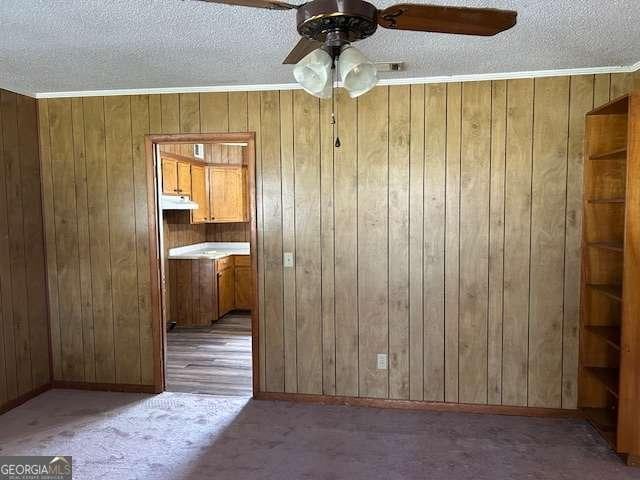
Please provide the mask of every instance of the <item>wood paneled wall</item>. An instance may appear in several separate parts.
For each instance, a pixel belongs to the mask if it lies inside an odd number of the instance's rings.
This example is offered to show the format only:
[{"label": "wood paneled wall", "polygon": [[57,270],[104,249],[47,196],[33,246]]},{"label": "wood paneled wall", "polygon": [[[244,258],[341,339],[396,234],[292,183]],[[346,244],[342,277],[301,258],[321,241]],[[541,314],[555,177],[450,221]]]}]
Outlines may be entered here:
[{"label": "wood paneled wall", "polygon": [[[570,408],[576,407],[576,389],[583,125],[586,111],[630,89],[635,79],[632,75],[600,75],[486,82],[380,87],[355,101],[338,92],[336,132],[343,146],[335,149],[329,104],[299,91],[243,92],[44,100],[39,102],[41,131],[49,133],[43,143],[43,164],[48,180],[45,191],[49,259],[55,378],[149,384],[151,374],[146,208],[142,147],[144,133],[255,131],[257,136],[257,168],[258,246],[261,325],[261,385],[265,391]],[[241,240],[244,233],[213,230],[212,239]],[[389,370],[376,370],[376,353],[389,353]],[[296,268],[282,268],[282,254],[295,252]]]},{"label": "wood paneled wall", "polygon": [[36,100],[0,89],[0,411],[20,398],[50,383],[49,354],[49,340],[45,275],[45,258],[43,232]]}]

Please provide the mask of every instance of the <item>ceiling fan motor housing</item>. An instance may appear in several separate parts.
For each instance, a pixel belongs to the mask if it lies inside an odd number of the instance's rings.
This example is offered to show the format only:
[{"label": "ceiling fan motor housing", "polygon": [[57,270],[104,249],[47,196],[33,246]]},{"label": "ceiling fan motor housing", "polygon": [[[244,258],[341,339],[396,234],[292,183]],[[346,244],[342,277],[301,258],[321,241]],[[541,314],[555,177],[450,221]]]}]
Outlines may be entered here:
[{"label": "ceiling fan motor housing", "polygon": [[301,6],[297,11],[297,30],[303,36],[324,43],[329,47],[338,48],[345,44],[369,37],[377,30],[377,9],[371,4],[362,0],[315,0]]}]

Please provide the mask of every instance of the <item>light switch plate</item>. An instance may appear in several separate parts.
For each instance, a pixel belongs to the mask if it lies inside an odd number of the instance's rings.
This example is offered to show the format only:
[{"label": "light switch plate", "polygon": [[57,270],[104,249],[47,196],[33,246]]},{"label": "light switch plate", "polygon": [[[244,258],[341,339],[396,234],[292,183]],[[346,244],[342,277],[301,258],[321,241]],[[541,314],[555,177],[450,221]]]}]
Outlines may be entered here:
[{"label": "light switch plate", "polygon": [[294,266],[294,260],[293,253],[291,252],[285,252],[284,255],[284,267],[286,267],[290,268]]},{"label": "light switch plate", "polygon": [[388,367],[387,354],[381,353],[377,355],[377,369],[384,370],[386,370]]}]

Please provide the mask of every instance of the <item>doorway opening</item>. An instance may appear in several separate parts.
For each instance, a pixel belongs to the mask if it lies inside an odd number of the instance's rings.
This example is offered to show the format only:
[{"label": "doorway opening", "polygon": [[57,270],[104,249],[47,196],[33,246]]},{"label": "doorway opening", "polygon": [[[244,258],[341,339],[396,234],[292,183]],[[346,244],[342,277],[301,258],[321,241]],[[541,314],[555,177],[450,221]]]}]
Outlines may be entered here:
[{"label": "doorway opening", "polygon": [[150,214],[150,257],[152,276],[153,323],[156,390],[231,396],[255,396],[258,392],[258,328],[255,172],[255,134],[243,133],[148,135],[146,139]]}]

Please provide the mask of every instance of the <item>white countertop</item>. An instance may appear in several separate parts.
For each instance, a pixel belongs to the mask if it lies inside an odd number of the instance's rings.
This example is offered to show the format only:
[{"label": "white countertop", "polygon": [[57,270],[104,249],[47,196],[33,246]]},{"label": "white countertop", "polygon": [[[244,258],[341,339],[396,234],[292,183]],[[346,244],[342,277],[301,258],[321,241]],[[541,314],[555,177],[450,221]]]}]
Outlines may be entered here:
[{"label": "white countertop", "polygon": [[225,243],[219,242],[207,242],[186,246],[169,249],[169,259],[220,259],[232,255],[250,255],[250,244],[247,242],[229,242]]}]

